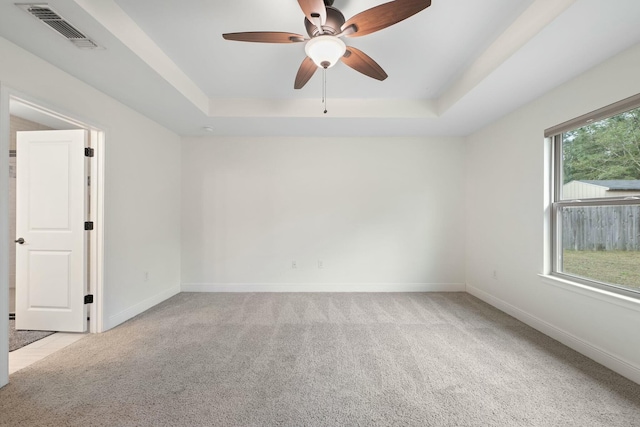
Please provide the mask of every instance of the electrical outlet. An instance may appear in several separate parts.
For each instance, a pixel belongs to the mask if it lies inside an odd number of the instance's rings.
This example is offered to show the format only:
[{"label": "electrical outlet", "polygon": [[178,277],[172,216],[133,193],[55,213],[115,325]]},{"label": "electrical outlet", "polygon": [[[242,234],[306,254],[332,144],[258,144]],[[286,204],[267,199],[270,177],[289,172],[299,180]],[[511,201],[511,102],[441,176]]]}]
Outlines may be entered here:
[{"label": "electrical outlet", "polygon": [[318,269],[322,269],[324,268],[323,261],[324,260],[318,260]]},{"label": "electrical outlet", "polygon": [[293,269],[297,269],[297,263],[294,259],[291,264],[291,268]]}]

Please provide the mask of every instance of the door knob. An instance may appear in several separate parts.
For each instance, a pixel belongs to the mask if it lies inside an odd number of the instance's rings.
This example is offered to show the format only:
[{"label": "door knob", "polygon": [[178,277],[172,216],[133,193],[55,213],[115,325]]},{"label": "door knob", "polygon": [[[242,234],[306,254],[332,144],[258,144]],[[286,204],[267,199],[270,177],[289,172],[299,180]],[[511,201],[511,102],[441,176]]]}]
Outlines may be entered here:
[{"label": "door knob", "polygon": [[25,243],[25,241],[22,237],[16,240],[15,241],[16,243],[23,244]]}]

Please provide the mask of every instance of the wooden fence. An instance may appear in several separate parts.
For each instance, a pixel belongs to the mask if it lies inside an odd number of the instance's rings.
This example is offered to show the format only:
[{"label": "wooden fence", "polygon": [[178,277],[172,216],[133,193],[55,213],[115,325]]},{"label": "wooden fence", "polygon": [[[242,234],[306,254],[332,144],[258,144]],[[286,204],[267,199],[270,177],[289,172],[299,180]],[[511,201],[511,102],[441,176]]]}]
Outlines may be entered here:
[{"label": "wooden fence", "polygon": [[611,250],[634,251],[640,250],[640,205],[629,205],[625,206],[570,207],[562,210],[562,228],[563,248],[575,250]]}]

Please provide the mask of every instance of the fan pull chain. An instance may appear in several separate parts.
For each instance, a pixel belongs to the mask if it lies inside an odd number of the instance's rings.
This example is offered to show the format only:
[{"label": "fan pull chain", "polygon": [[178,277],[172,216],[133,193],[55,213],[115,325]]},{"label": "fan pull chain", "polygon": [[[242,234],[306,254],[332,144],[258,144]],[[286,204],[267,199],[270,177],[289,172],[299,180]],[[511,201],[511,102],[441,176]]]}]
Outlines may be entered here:
[{"label": "fan pull chain", "polygon": [[327,112],[327,105],[326,86],[326,68],[323,68],[323,96],[324,110],[324,114],[328,113]]},{"label": "fan pull chain", "polygon": [[325,77],[326,69],[323,69],[322,87],[322,103],[325,103]]}]

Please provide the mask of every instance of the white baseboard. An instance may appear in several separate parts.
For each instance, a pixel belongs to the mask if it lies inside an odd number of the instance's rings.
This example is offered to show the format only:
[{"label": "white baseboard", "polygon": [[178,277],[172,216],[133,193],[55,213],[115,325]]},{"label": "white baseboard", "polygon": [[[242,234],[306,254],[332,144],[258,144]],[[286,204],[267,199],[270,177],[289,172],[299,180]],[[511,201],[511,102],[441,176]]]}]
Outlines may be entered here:
[{"label": "white baseboard", "polygon": [[445,284],[429,283],[182,283],[181,288],[182,292],[465,292],[466,286],[463,284]]},{"label": "white baseboard", "polygon": [[108,318],[105,326],[104,331],[108,330],[142,313],[152,307],[181,292],[179,285],[169,289],[142,301]]},{"label": "white baseboard", "polygon": [[640,368],[625,360],[554,325],[541,319],[486,292],[467,284],[467,292],[517,319],[552,338],[588,357],[636,383],[640,384]]}]

